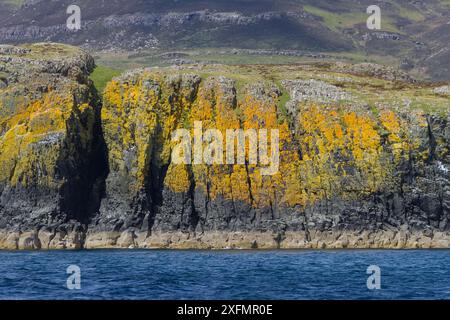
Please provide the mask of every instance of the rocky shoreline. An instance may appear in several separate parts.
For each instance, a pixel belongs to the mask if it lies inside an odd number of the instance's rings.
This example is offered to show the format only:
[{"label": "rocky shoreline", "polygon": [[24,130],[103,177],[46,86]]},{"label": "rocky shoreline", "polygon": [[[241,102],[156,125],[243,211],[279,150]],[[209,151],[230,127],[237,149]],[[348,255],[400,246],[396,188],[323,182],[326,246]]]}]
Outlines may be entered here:
[{"label": "rocky shoreline", "polygon": [[285,249],[446,249],[450,248],[450,232],[413,232],[400,230],[402,231],[384,231],[372,232],[368,231],[296,232],[287,232],[282,234],[253,232],[206,232],[202,234],[194,234],[178,232],[149,234],[142,232],[135,233],[128,231],[120,233],[116,232],[91,233],[77,232],[64,233],[32,232],[8,232],[0,231],[0,250],[53,250],[70,249],[74,250],[85,249],[158,249],[197,250],[262,250]]}]

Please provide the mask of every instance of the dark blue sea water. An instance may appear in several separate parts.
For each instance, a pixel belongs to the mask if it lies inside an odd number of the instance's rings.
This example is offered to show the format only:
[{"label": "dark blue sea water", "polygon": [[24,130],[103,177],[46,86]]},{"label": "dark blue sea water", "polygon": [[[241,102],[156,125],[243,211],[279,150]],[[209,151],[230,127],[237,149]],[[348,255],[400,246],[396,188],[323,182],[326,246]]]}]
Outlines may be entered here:
[{"label": "dark blue sea water", "polygon": [[[223,251],[219,252],[203,251],[104,251],[0,252],[0,299],[281,299],[450,299],[450,250],[401,251],[379,250],[305,251]],[[367,286],[367,268],[371,265],[378,265],[381,271],[381,290],[369,290]],[[81,290],[68,290],[67,285],[67,267],[74,264],[80,268]]]}]

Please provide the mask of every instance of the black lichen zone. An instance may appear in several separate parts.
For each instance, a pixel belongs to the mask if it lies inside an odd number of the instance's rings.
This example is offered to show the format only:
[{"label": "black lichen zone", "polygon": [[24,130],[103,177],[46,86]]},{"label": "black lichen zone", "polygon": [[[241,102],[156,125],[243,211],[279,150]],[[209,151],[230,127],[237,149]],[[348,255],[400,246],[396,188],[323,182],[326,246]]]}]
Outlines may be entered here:
[{"label": "black lichen zone", "polygon": [[[87,225],[99,210],[101,199],[104,195],[105,185],[105,180],[109,171],[107,157],[107,148],[104,139],[101,124],[101,101],[95,87],[90,83],[89,91],[90,97],[90,102],[93,107],[89,112],[82,114],[77,114],[78,120],[74,114],[67,121],[67,132],[65,141],[63,143],[63,152],[61,152],[58,162],[58,174],[65,181],[60,190],[60,209],[65,215],[67,221],[74,220]],[[83,141],[83,132],[90,132],[92,135]]]}]

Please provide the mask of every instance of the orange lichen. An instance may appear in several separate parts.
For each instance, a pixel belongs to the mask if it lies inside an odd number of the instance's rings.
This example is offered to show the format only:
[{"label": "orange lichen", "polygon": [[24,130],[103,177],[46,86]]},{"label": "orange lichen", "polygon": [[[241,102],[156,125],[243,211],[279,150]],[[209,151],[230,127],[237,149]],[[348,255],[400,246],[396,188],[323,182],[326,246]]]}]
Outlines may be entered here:
[{"label": "orange lichen", "polygon": [[[290,124],[280,114],[276,97],[260,100],[248,94],[235,106],[231,103],[230,92],[224,92],[221,84],[213,79],[203,80],[195,98],[191,102],[177,86],[166,86],[164,76],[144,74],[128,83],[110,82],[104,96],[103,120],[109,149],[110,165],[113,169],[125,172],[136,179],[132,188],[143,188],[150,163],[169,166],[163,183],[174,192],[185,193],[194,185],[210,199],[220,198],[235,201],[242,201],[257,208],[279,206],[295,207],[303,206],[334,197],[358,197],[371,194],[395,184],[394,170],[403,153],[416,145],[413,139],[404,133],[405,124],[392,111],[380,113],[379,118],[367,111],[335,106],[321,106],[312,104],[298,105],[298,116],[295,122]],[[225,138],[230,129],[257,130],[266,129],[268,134],[268,152],[272,149],[270,133],[273,128],[279,131],[280,166],[277,174],[266,176],[261,174],[261,164],[253,164],[249,158],[249,144],[245,146],[246,164],[175,164],[170,162],[170,155],[174,144],[171,140],[172,131],[179,128],[189,129],[192,138],[194,131],[194,124],[197,120],[201,122],[203,131],[217,128]],[[160,87],[162,94],[144,88],[143,82],[149,79]],[[131,164],[125,160],[127,153],[137,153],[136,158],[130,157]],[[223,159],[226,159],[227,141],[223,140]],[[387,131],[387,144],[383,143]]]},{"label": "orange lichen", "polygon": [[57,186],[61,182],[56,176],[57,161],[61,155],[62,142],[69,130],[68,122],[71,117],[76,117],[80,123],[80,118],[88,119],[88,123],[79,126],[80,141],[86,148],[91,140],[92,128],[94,124],[94,109],[86,103],[79,106],[74,104],[73,96],[69,92],[65,93],[50,91],[40,99],[32,102],[27,106],[18,108],[23,111],[6,118],[0,120],[0,125],[4,132],[0,137],[0,181],[7,182],[13,186],[20,184],[24,186],[35,184],[51,187]]}]

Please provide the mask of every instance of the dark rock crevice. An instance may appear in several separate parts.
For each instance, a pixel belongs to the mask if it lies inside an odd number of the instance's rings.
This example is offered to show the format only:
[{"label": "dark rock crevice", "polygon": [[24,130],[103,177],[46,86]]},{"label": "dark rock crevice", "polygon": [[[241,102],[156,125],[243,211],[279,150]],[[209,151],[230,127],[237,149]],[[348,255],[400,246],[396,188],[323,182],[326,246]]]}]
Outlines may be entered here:
[{"label": "dark rock crevice", "polygon": [[[108,174],[107,154],[107,150],[101,126],[101,101],[94,86],[90,84],[89,89],[90,100],[93,110],[84,114],[75,111],[66,123],[67,129],[65,140],[63,141],[64,151],[60,155],[57,166],[57,174],[65,181],[60,190],[60,205],[61,211],[65,213],[67,221],[75,220],[83,224],[87,225],[98,211],[100,206],[100,200],[104,194],[105,186],[105,180]],[[84,132],[91,132],[91,137],[83,137]],[[77,103],[77,99],[74,95],[74,103]]]}]

